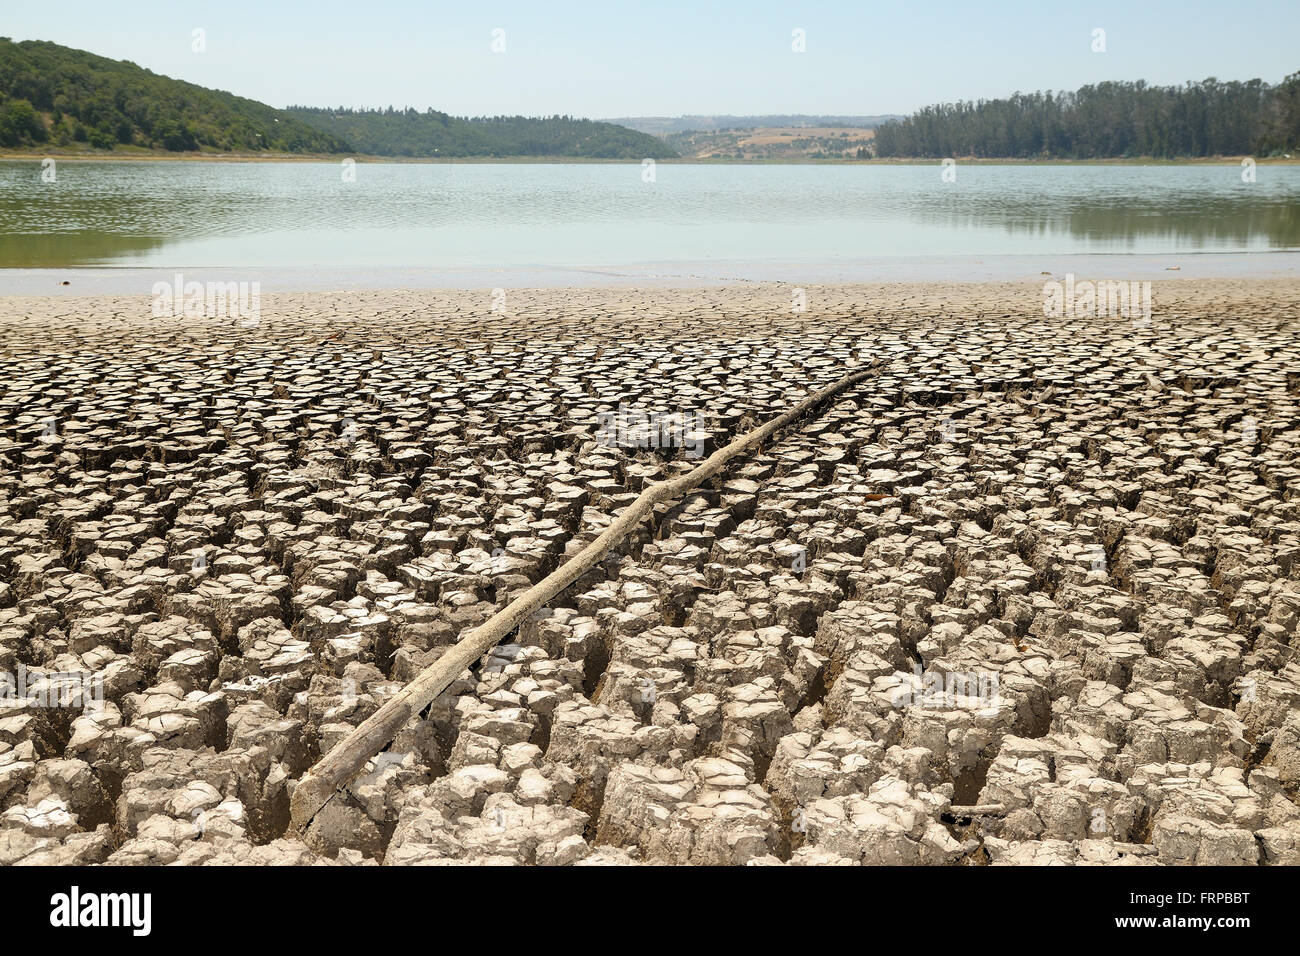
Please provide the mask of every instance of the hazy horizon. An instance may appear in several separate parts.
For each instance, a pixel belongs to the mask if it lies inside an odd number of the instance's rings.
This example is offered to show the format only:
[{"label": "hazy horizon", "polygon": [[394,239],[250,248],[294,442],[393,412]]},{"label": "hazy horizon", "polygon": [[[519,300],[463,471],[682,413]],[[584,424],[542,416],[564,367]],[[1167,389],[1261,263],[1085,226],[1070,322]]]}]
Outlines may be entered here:
[{"label": "hazy horizon", "polygon": [[[132,62],[160,74],[283,106],[432,108],[456,115],[570,115],[594,118],[796,114],[902,115],[933,102],[1000,97],[1018,91],[1071,89],[1106,80],[1142,80],[1162,86],[1203,79],[1276,81],[1300,68],[1291,38],[1300,34],[1300,4],[1272,1],[1225,14],[1209,2],[1132,4],[1101,2],[1081,11],[1051,10],[1018,1],[989,12],[954,3],[936,3],[917,10],[864,10],[847,3],[788,5],[761,1],[731,13],[698,9],[676,0],[611,9],[587,2],[547,11],[517,3],[495,3],[471,11],[395,1],[358,7],[336,0],[290,9],[235,0],[218,9],[191,2],[142,2],[125,11],[74,0],[54,5],[28,4],[8,9],[2,32],[15,40],[41,39]],[[1094,51],[1096,29],[1104,30],[1104,51]],[[195,31],[202,30],[202,50],[196,50]]]}]

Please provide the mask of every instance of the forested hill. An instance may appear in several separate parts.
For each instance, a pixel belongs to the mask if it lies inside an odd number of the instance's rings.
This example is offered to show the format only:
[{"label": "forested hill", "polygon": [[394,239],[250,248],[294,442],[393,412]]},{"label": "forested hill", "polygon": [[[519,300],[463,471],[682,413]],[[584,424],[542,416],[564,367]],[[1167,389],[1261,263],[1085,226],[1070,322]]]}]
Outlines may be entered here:
[{"label": "forested hill", "polygon": [[1143,82],[1108,82],[1086,86],[1074,92],[1016,94],[1006,99],[929,106],[904,119],[880,125],[875,132],[876,157],[1099,158],[1144,157],[1169,158],[1249,155],[1270,156],[1300,151],[1300,72],[1274,86],[1257,79],[1245,82],[1221,82],[1213,78],[1180,86],[1150,86]]},{"label": "forested hill", "polygon": [[206,148],[219,150],[333,153],[349,151],[347,144],[328,133],[298,121],[280,111],[259,102],[162,76],[127,61],[118,61],[44,41],[15,42],[0,37],[0,146],[71,146],[78,142],[105,151],[124,144],[178,152]]},{"label": "forested hill", "polygon": [[291,107],[285,112],[299,121],[351,143],[358,152],[371,155],[417,157],[500,157],[523,156],[622,159],[666,158],[677,154],[658,138],[610,123],[560,116],[537,118],[514,116],[458,118],[431,109],[423,113],[413,109],[356,110]]},{"label": "forested hill", "polygon": [[436,112],[294,108],[282,111],[262,103],[156,74],[128,61],[118,61],[44,41],[21,41],[0,38],[0,147],[115,150],[124,147],[171,151],[307,153],[415,157],[554,157],[624,159],[664,158],[676,154],[660,139],[613,124],[558,116],[542,119],[518,117],[463,119]]}]

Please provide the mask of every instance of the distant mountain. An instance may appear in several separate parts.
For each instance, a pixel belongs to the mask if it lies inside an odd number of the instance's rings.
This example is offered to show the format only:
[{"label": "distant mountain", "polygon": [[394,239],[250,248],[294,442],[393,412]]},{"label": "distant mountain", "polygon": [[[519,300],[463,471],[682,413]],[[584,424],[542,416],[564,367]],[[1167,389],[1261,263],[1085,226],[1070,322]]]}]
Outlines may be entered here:
[{"label": "distant mountain", "polygon": [[396,110],[391,107],[384,110],[323,109],[293,106],[285,112],[296,120],[352,144],[360,154],[413,157],[548,157],[618,159],[668,158],[677,155],[672,148],[657,138],[615,124],[563,116],[540,118],[513,116],[460,118],[436,111]]},{"label": "distant mountain", "polygon": [[606,119],[605,121],[645,133],[658,136],[687,132],[709,132],[734,129],[751,129],[765,127],[827,127],[836,126],[873,128],[887,121],[904,118],[897,114],[865,115],[770,114],[749,116],[727,115],[687,115],[675,117],[630,117]]},{"label": "distant mountain", "polygon": [[332,135],[306,125],[265,104],[159,75],[128,61],[118,61],[44,41],[15,42],[0,37],[0,146],[72,145],[80,142],[102,150],[125,144],[176,152],[199,149],[327,153],[348,152],[348,145]]}]

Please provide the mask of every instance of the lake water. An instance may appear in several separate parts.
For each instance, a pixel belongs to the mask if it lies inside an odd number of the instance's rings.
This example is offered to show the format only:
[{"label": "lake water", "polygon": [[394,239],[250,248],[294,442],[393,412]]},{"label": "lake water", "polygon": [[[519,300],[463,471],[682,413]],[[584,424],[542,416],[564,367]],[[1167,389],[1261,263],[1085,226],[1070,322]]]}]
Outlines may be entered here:
[{"label": "lake water", "polygon": [[828,262],[861,258],[1256,252],[1300,249],[1300,166],[1258,166],[1254,183],[1243,182],[1240,166],[957,165],[953,182],[944,182],[940,166],[659,164],[648,183],[640,164],[358,164],[349,183],[340,163],[140,162],[57,162],[55,182],[42,182],[40,161],[0,162],[0,266],[25,268],[107,266],[144,268],[225,267],[456,269],[563,266],[629,267],[661,262]]}]

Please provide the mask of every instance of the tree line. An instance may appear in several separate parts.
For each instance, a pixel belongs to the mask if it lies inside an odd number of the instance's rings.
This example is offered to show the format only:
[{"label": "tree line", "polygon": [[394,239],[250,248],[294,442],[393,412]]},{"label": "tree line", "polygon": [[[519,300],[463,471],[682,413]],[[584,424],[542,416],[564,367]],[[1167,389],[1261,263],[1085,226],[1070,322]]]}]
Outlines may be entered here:
[{"label": "tree line", "polygon": [[1099,159],[1131,157],[1180,158],[1246,155],[1275,156],[1300,150],[1300,71],[1273,86],[1261,80],[1222,82],[1214,78],[1178,86],[1153,86],[1143,82],[1103,82],[1073,91],[1018,93],[1007,98],[929,105],[907,118],[883,124],[875,130],[874,156],[938,158],[950,157]]},{"label": "tree line", "polygon": [[430,108],[423,113],[414,109],[325,109],[291,105],[285,113],[306,124],[348,142],[361,154],[412,157],[501,157],[522,156],[624,159],[665,158],[677,153],[658,138],[614,124],[558,115],[541,118],[517,116],[454,117]]}]

